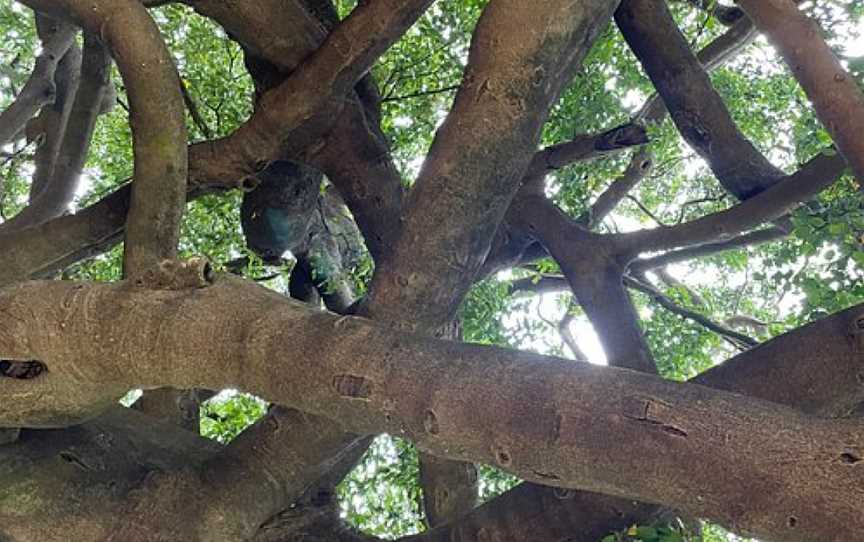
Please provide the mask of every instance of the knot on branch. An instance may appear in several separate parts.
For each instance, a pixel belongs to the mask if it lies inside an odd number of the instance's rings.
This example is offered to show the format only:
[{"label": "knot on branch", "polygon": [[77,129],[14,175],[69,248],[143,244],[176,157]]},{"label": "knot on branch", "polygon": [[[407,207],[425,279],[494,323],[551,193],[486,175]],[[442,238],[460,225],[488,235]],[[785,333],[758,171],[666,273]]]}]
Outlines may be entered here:
[{"label": "knot on branch", "polygon": [[141,277],[136,280],[136,284],[147,288],[161,290],[177,290],[203,288],[213,283],[215,277],[212,267],[207,259],[200,257],[195,257],[185,260],[179,260],[173,259],[163,260],[157,267],[149,269]]},{"label": "knot on branch", "polygon": [[46,366],[41,362],[37,360],[17,361],[19,360],[0,360],[0,377],[4,377],[18,379],[27,380],[35,378],[47,371]]}]

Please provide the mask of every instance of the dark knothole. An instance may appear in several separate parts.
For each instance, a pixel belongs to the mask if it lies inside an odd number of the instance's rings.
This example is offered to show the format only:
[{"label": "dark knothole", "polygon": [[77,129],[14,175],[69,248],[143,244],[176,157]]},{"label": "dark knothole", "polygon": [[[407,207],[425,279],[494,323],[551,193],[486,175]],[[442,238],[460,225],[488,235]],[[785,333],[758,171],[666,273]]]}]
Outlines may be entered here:
[{"label": "dark knothole", "polygon": [[843,462],[847,464],[855,464],[861,461],[860,457],[854,454],[846,452],[848,453],[843,453],[840,457]]},{"label": "dark knothole", "polygon": [[26,380],[35,378],[47,371],[47,367],[42,362],[35,360],[19,361],[21,360],[0,360],[0,376],[10,378]]}]

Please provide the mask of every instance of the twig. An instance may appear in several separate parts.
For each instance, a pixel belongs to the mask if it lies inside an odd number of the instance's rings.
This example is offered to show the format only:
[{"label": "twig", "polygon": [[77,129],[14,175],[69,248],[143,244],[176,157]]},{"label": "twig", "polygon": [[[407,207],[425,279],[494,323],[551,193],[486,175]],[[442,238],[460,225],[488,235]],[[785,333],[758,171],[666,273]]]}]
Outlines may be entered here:
[{"label": "twig", "polygon": [[681,307],[653,286],[625,274],[624,281],[627,286],[647,295],[664,308],[673,313],[697,323],[729,340],[740,349],[744,349],[758,345],[759,341],[749,336],[726,327],[697,312]]}]

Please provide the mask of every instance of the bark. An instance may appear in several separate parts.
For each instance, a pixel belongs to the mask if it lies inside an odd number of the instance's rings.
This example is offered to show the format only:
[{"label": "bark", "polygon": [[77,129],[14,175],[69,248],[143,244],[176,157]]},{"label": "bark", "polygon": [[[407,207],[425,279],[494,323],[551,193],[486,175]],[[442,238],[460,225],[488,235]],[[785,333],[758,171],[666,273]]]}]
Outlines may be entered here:
[{"label": "bark", "polygon": [[[82,59],[82,53],[77,44],[72,43],[61,60],[54,74],[54,81],[56,88],[55,96],[51,106],[42,108],[38,116],[27,123],[25,131],[28,141],[39,141],[34,158],[34,171],[30,193],[31,199],[48,185],[52,179],[54,167],[78,86]],[[37,13],[36,19],[37,33],[44,38],[51,35],[59,25],[65,25],[65,21],[57,21],[41,15]]]},{"label": "bark", "polygon": [[[746,17],[737,21],[728,31],[711,42],[697,53],[697,58],[705,70],[709,72],[721,66],[733,58],[750,44],[758,34],[758,32],[750,19]],[[646,102],[636,115],[637,120],[648,123],[657,123],[663,121],[668,112],[662,100],[658,94],[654,94]]]},{"label": "bark", "polygon": [[847,159],[858,179],[864,184],[864,143],[860,136],[860,128],[864,121],[864,94],[852,76],[844,69],[839,60],[827,44],[817,23],[800,11],[794,0],[770,0],[766,1],[736,0],[740,5],[777,48],[811,101],[819,118],[836,143],[839,150]]},{"label": "bark", "polygon": [[[380,259],[392,246],[393,237],[398,233],[398,219],[402,201],[401,179],[390,158],[386,140],[380,130],[376,116],[364,107],[365,100],[351,92],[345,101],[344,111],[335,113],[336,119],[333,129],[321,142],[302,152],[304,160],[324,172],[339,190],[355,217],[373,257]],[[309,2],[294,2],[268,1],[229,7],[223,2],[197,0],[191,3],[198,12],[217,21],[244,48],[251,73],[260,89],[268,89],[279,84],[302,60],[322,43],[335,22],[335,14],[323,14],[323,19],[318,17],[323,10],[310,10]],[[367,75],[355,90],[368,98],[371,84]]]},{"label": "bark", "polygon": [[73,42],[75,31],[71,25],[58,24],[52,33],[44,40],[42,53],[36,60],[32,73],[14,101],[0,113],[0,144],[4,145],[12,140],[24,127],[31,118],[44,106],[53,103],[57,94],[57,90],[54,80],[57,66]]},{"label": "bark", "polygon": [[677,247],[729,240],[733,237],[761,224],[781,217],[800,203],[806,201],[836,181],[847,167],[842,157],[835,153],[824,153],[816,156],[795,173],[788,176],[774,186],[726,210],[679,225],[614,235],[623,246],[622,250],[634,256],[639,253],[673,249]]},{"label": "bark", "polygon": [[[17,426],[64,424],[80,421],[130,387],[162,385],[216,389],[236,386],[272,400],[326,416],[359,433],[400,432],[414,439],[421,447],[446,458],[490,462],[529,480],[667,504],[698,516],[714,519],[740,532],[785,539],[839,539],[862,520],[862,472],[855,466],[864,452],[861,421],[815,419],[783,406],[690,384],[671,383],[651,375],[504,350],[415,337],[358,318],[334,316],[293,303],[272,292],[229,277],[221,277],[212,285],[190,290],[149,290],[122,283],[104,285],[60,282],[26,283],[3,290],[0,307],[8,315],[0,349],[4,359],[41,361],[48,370],[31,379],[0,379],[0,391],[7,399],[2,424]],[[860,360],[859,306],[837,347]],[[611,461],[623,441],[640,461],[630,464]],[[824,343],[806,350],[823,361]],[[290,338],[294,347],[288,352],[281,346]],[[101,336],[118,338],[110,345]]]},{"label": "bark", "polygon": [[[21,495],[25,479],[28,493],[49,500],[51,507],[23,510],[18,499],[0,500],[3,534],[35,533],[21,536],[21,540],[50,540],[58,537],[57,526],[62,525],[65,533],[82,533],[71,538],[82,540],[99,539],[91,529],[101,530],[125,499],[126,491],[135,487],[142,474],[157,465],[163,471],[179,470],[211,457],[207,451],[203,457],[190,433],[181,434],[164,423],[133,416],[128,410],[112,407],[105,415],[81,428],[97,425],[101,438],[74,428],[57,431],[25,431],[24,446],[0,448],[0,455],[11,454],[0,463],[13,468],[2,471],[0,487],[11,488],[12,495]],[[861,402],[860,369],[860,347],[849,335],[863,311],[859,306],[783,335],[714,368],[697,378],[700,383],[796,406],[820,414],[844,414]],[[505,540],[543,539],[546,533],[571,536],[574,541],[596,542],[595,533],[603,532],[604,525],[626,526],[649,518],[652,507],[638,507],[627,501],[597,496],[589,502],[580,493],[572,494],[526,483],[480,508],[460,522],[417,536],[415,540],[447,540],[446,535],[456,540],[471,540],[483,535]],[[132,418],[122,426],[121,435],[105,427],[119,413]],[[57,434],[79,434],[78,445],[57,438]],[[590,503],[607,513],[594,515]],[[131,438],[137,441],[132,449],[123,444]],[[167,452],[175,461],[173,465],[164,463]],[[265,530],[272,534],[279,525],[270,525]],[[152,435],[142,444],[141,432]],[[142,466],[127,467],[144,458]],[[66,495],[67,499],[52,499],[58,494]],[[86,467],[100,464],[100,469]]]},{"label": "bark", "polygon": [[735,125],[723,101],[712,85],[705,71],[674,22],[663,0],[623,0],[615,16],[618,26],[633,51],[639,59],[670,112],[673,120],[682,136],[708,163],[722,185],[739,199],[746,199],[773,185],[783,177],[783,172],[771,165]]},{"label": "bark", "polygon": [[[99,418],[83,425],[53,430],[22,430],[21,440],[13,445],[0,447],[0,535],[6,540],[105,540],[112,525],[124,519],[118,514],[123,504],[148,473],[154,471],[177,471],[200,465],[218,453],[220,446],[166,422],[161,422],[131,410],[114,405]],[[192,494],[187,502],[195,502]]]},{"label": "bark", "polygon": [[247,176],[263,169],[271,159],[300,152],[331,130],[337,113],[342,112],[344,98],[380,55],[421,15],[432,0],[413,0],[409,2],[383,0],[361,5],[329,35],[324,43],[284,81],[261,97],[253,116],[232,134],[194,149],[189,158],[198,161],[203,170],[195,173],[202,179],[220,179],[225,171],[240,171]]},{"label": "bark", "polygon": [[161,38],[158,28],[140,3],[133,0],[118,2],[86,2],[78,0],[65,0],[61,2],[44,2],[40,0],[26,0],[26,4],[36,10],[59,9],[68,14],[86,30],[99,35],[111,52],[117,64],[129,95],[133,143],[135,180],[132,186],[132,201],[127,219],[124,270],[127,275],[136,276],[164,259],[173,257],[176,253],[181,216],[185,206],[187,167],[186,138],[184,107],[177,74],[170,54]]},{"label": "bark", "polygon": [[200,425],[200,405],[202,401],[199,392],[195,390],[176,390],[172,388],[161,388],[146,391],[134,404],[133,408],[149,416],[170,422],[188,431],[198,433]]},{"label": "bark", "polygon": [[[594,2],[578,7],[562,1],[548,5],[543,12],[508,0],[499,0],[486,7],[474,33],[466,73],[449,116],[437,133],[426,162],[403,208],[403,224],[390,257],[379,258],[368,297],[360,312],[381,322],[429,333],[450,321],[472,282],[464,279],[475,274],[484,261],[493,236],[535,148],[545,116],[561,88],[576,69],[614,8],[611,2]],[[468,511],[476,502],[476,473],[473,465],[421,456],[421,483],[424,490],[424,503],[430,525],[453,519]],[[479,143],[475,135],[477,129],[498,133],[492,142]],[[513,172],[506,178],[500,178],[500,171]],[[429,195],[441,193],[434,201]]]},{"label": "bark", "polygon": [[265,521],[283,509],[338,461],[339,457],[321,453],[335,449],[348,449],[358,438],[331,424],[322,424],[316,417],[292,410],[276,408],[241,435],[225,449],[194,469],[184,468],[152,473],[131,499],[123,504],[121,514],[124,519],[115,523],[109,539],[126,540],[166,540],[234,541],[250,539]]},{"label": "bark", "polygon": [[622,282],[626,261],[616,249],[615,240],[607,241],[608,237],[591,233],[569,218],[544,196],[522,194],[509,212],[520,228],[536,237],[560,266],[573,292],[592,324],[600,339],[610,365],[656,374],[654,361],[639,325],[639,319]]},{"label": "bark", "polygon": [[60,136],[60,145],[51,168],[51,177],[37,193],[38,183],[34,180],[30,204],[13,218],[3,224],[3,229],[15,229],[28,227],[61,215],[66,211],[74,196],[87,156],[92,135],[98,115],[102,112],[104,99],[109,95],[110,77],[110,57],[98,37],[90,33],[85,33],[83,56],[80,79],[63,132]]},{"label": "bark", "polygon": [[[486,7],[473,35],[466,73],[450,113],[437,133],[423,168],[403,209],[404,224],[394,251],[397,257],[379,262],[368,297],[378,308],[370,316],[398,321],[398,312],[421,306],[430,306],[423,318],[409,324],[415,328],[431,327],[423,322],[444,322],[452,317],[471,280],[485,260],[493,236],[529,164],[548,110],[588,51],[588,47],[603,28],[616,2],[594,1],[576,5],[570,2],[551,2],[540,11],[524,3],[499,0]],[[477,139],[478,131],[488,135]]]}]

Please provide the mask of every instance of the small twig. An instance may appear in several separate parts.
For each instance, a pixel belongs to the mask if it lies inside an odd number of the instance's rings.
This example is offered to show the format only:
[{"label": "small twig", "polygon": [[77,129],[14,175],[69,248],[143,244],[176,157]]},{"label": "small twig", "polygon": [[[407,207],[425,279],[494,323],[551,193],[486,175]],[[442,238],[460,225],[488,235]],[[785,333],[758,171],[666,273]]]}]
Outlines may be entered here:
[{"label": "small twig", "polygon": [[184,81],[180,78],[180,87],[184,102],[185,105],[195,125],[204,135],[206,139],[213,139],[213,133],[203,117],[196,103]]},{"label": "small twig", "polygon": [[381,102],[383,103],[397,101],[442,93],[457,90],[461,85],[452,85],[445,87],[426,91],[422,91],[410,94],[382,98]]},{"label": "small twig", "polygon": [[758,345],[759,341],[749,336],[726,327],[697,312],[682,307],[666,296],[655,287],[647,283],[625,275],[624,282],[628,286],[647,295],[664,308],[682,317],[695,322],[729,340],[740,349],[744,349]]},{"label": "small twig", "polygon": [[575,311],[576,305],[573,298],[571,297],[567,310],[564,316],[557,326],[560,335],[563,341],[572,352],[576,361],[585,362],[589,361],[588,357],[585,353],[579,346],[569,327],[575,316]]},{"label": "small twig", "polygon": [[663,222],[640,201],[636,198],[629,194],[624,197],[633,202],[644,214],[645,214],[660,226],[663,227],[669,227],[669,225]]}]

